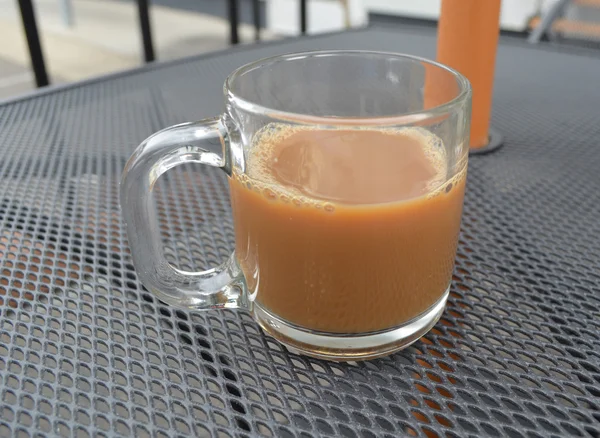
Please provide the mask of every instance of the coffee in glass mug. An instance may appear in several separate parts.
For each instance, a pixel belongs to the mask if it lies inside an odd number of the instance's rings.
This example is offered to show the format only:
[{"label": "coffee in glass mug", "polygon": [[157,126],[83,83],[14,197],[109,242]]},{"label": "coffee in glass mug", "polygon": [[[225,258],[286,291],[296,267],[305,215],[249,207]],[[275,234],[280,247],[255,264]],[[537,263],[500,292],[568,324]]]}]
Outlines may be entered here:
[{"label": "coffee in glass mug", "polygon": [[[471,91],[467,80],[455,71],[430,61],[405,55],[354,51],[336,51],[283,55],[241,67],[228,78],[225,87],[227,110],[221,117],[169,128],[152,136],[141,145],[126,166],[121,188],[122,204],[134,264],[144,285],[166,303],[195,310],[239,307],[246,308],[267,333],[293,349],[311,356],[336,360],[368,359],[391,353],[409,345],[429,330],[441,316],[448,296],[459,234],[467,166]],[[197,162],[222,168],[228,175],[235,234],[235,251],[228,261],[213,270],[197,273],[182,272],[169,264],[163,256],[154,211],[151,189],[161,173],[182,162]],[[207,145],[219,141],[223,151],[212,151]]]}]

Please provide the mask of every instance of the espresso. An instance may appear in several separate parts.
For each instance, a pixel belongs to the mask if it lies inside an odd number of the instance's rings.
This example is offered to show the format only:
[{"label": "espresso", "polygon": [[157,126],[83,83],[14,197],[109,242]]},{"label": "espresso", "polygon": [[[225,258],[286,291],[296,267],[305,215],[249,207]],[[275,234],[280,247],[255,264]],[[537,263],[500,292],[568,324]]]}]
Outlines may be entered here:
[{"label": "espresso", "polygon": [[437,302],[446,292],[451,279],[458,237],[465,184],[466,165],[453,178],[449,178],[444,149],[436,136],[417,128],[397,130],[323,129],[270,125],[257,135],[246,159],[244,174],[234,172],[230,184],[236,236],[236,255],[246,278],[251,299],[265,310],[292,324],[319,331],[337,333],[366,333],[396,327],[420,315]]}]

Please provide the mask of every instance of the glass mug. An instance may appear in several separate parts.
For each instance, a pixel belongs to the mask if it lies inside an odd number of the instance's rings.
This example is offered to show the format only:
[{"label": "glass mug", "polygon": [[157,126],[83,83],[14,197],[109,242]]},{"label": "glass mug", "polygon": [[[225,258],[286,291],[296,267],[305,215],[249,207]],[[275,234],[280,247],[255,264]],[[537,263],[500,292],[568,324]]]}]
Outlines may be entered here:
[{"label": "glass mug", "polygon": [[[153,135],[141,144],[126,165],[121,184],[121,203],[134,265],[142,283],[164,303],[186,309],[247,308],[265,332],[297,352],[324,359],[339,360],[367,359],[390,354],[416,341],[437,322],[447,302],[459,233],[468,157],[471,92],[469,82],[457,72],[434,62],[407,55],[360,51],[327,51],[284,55],[258,61],[242,67],[230,75],[224,85],[226,112],[218,117],[170,127]],[[161,174],[182,163],[199,163],[221,168],[228,175],[235,232],[235,253],[222,265],[204,272],[185,272],[169,264],[164,256],[154,209],[153,186]]]}]

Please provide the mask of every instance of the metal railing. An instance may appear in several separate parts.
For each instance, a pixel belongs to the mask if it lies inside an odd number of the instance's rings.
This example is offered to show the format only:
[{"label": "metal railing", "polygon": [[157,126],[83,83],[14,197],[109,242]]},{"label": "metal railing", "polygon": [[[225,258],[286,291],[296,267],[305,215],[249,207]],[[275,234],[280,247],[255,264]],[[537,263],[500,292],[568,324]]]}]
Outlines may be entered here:
[{"label": "metal railing", "polygon": [[[37,87],[49,85],[49,80],[46,68],[42,49],[32,0],[18,0],[23,25],[27,41],[31,62]],[[143,58],[145,62],[151,62],[156,59],[153,41],[150,19],[149,0],[136,0],[137,4],[139,23],[143,47]],[[227,8],[230,27],[230,44],[239,44],[239,19],[238,15],[239,9],[239,0],[228,0]],[[259,42],[261,25],[260,20],[260,0],[253,0],[253,19],[255,31],[255,40]],[[306,34],[307,28],[307,0],[299,0],[300,14],[300,27],[302,35]]]},{"label": "metal railing", "polygon": [[39,87],[45,86],[49,84],[49,80],[46,70],[44,59],[37,27],[34,8],[31,0],[18,0],[23,25],[25,32],[31,60],[32,68],[34,72],[36,84]]}]

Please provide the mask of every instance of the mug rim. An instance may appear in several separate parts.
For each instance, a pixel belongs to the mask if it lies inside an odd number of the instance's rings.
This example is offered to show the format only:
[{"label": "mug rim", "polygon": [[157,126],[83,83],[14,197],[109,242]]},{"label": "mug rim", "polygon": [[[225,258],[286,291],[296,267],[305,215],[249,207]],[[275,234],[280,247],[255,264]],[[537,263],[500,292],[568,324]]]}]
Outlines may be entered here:
[{"label": "mug rim", "polygon": [[[413,124],[437,117],[449,112],[452,108],[465,102],[472,96],[472,88],[469,80],[457,70],[436,61],[419,56],[401,53],[381,51],[335,49],[337,50],[326,50],[295,52],[262,58],[238,67],[226,79],[223,88],[227,101],[244,110],[289,122],[324,125],[357,125],[372,126]],[[265,106],[242,97],[234,92],[236,80],[242,75],[256,69],[262,68],[283,61],[291,61],[308,57],[328,57],[341,55],[360,56],[366,55],[400,59],[430,65],[445,71],[455,78],[460,89],[456,96],[445,102],[427,109],[400,113],[396,115],[386,116],[360,116],[354,117],[318,116],[276,109]]]}]

